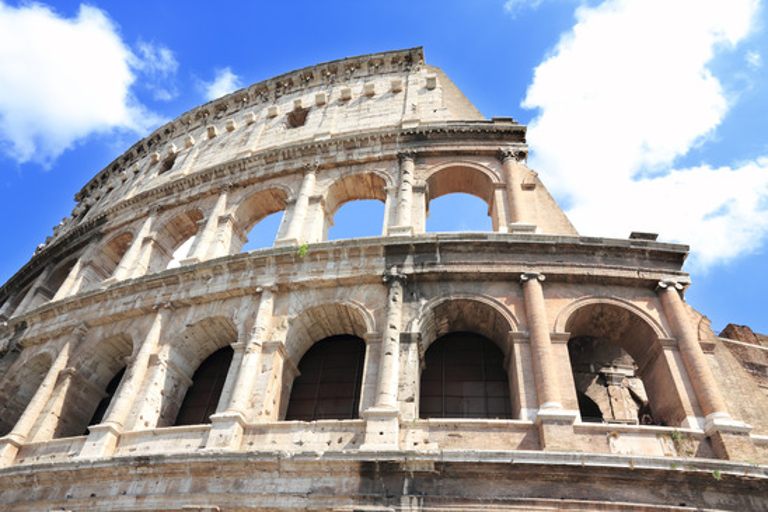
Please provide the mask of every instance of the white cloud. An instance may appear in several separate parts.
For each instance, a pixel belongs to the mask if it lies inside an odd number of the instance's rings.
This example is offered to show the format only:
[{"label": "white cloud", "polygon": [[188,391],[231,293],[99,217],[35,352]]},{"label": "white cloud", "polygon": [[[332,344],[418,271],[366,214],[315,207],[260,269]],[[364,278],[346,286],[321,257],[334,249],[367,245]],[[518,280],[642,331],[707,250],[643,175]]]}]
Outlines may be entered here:
[{"label": "white cloud", "polygon": [[213,100],[223,96],[240,88],[240,77],[232,72],[230,68],[228,67],[221,69],[216,69],[214,81],[208,82],[201,82],[201,86],[204,96],[208,100]]},{"label": "white cloud", "polygon": [[529,127],[530,165],[541,171],[549,187],[560,197],[567,197],[572,220],[583,233],[626,237],[631,230],[656,231],[664,238],[692,244],[697,265],[707,266],[757,248],[768,230],[768,222],[762,222],[768,198],[768,159],[741,164],[731,168],[712,169],[706,166],[688,169],[672,169],[675,159],[708,140],[728,112],[729,104],[721,83],[706,67],[716,53],[730,50],[748,35],[757,16],[758,0],[736,0],[726,3],[715,0],[607,0],[595,8],[581,7],[576,11],[577,25],[561,39],[551,56],[539,66],[522,106],[541,110]]},{"label": "white cloud", "polygon": [[542,4],[544,0],[507,0],[504,5],[504,10],[513,17],[514,17],[524,9],[530,9],[532,10],[538,8]]},{"label": "white cloud", "polygon": [[140,41],[137,46],[138,58],[134,60],[134,67],[144,75],[145,81],[144,86],[152,92],[154,99],[161,101],[168,101],[178,97],[178,90],[174,83],[175,78],[179,65],[172,51],[163,45],[156,44]]},{"label": "white cloud", "polygon": [[90,134],[109,131],[117,128],[143,133],[159,122],[158,116],[150,112],[131,95],[130,88],[135,79],[130,65],[137,59],[122,41],[115,26],[102,10],[83,5],[73,19],[63,18],[46,6],[31,3],[15,9],[0,2],[0,123],[0,150],[19,162],[35,161],[47,165],[65,150]]},{"label": "white cloud", "polygon": [[756,70],[762,67],[762,58],[761,54],[755,51],[748,51],[745,55],[745,59],[748,65],[751,69]]}]

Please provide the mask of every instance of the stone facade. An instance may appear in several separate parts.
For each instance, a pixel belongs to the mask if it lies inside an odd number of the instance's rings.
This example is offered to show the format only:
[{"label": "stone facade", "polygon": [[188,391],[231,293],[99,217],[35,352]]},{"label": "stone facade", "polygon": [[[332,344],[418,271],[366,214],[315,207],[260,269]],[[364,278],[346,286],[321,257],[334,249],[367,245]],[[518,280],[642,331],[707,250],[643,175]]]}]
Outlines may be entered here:
[{"label": "stone facade", "polygon": [[[621,240],[580,236],[526,162],[525,128],[508,118],[485,119],[439,69],[426,65],[420,48],[346,59],[287,73],[194,109],[140,141],[90,181],[77,196],[77,206],[27,264],[0,289],[0,503],[8,510],[504,510],[682,509],[695,508],[754,510],[767,508],[768,405],[762,384],[741,367],[728,342],[714,335],[704,317],[684,303],[686,246],[659,242],[645,233]],[[474,195],[487,202],[493,233],[425,233],[430,200],[456,191]],[[326,241],[335,213],[345,203],[363,198],[385,203],[380,237]],[[240,253],[252,226],[275,212],[285,212],[273,248]],[[336,363],[357,358],[351,375]],[[482,377],[466,376],[481,367]]]}]

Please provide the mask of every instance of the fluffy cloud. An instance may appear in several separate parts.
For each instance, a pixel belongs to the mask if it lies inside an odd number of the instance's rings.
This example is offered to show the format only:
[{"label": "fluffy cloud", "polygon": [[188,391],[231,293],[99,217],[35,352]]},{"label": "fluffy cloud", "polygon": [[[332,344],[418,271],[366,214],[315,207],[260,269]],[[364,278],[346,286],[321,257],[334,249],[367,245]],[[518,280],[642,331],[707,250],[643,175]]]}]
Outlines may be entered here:
[{"label": "fluffy cloud", "polygon": [[240,77],[232,72],[230,67],[215,70],[215,79],[210,82],[201,82],[200,85],[206,100],[213,100],[223,96],[240,88]]},{"label": "fluffy cloud", "polygon": [[582,233],[627,237],[630,230],[658,231],[662,239],[682,241],[693,245],[696,265],[707,266],[758,248],[768,229],[765,212],[768,205],[768,159],[736,164],[731,168],[713,169],[706,165],[684,169],[674,169],[674,161],[710,139],[730,108],[723,86],[707,67],[718,53],[726,52],[745,39],[756,22],[758,0],[734,0],[727,3],[714,0],[607,0],[595,8],[581,7],[576,12],[577,23],[537,69],[523,105],[540,111],[529,127],[530,165],[545,172],[547,185],[569,205],[569,215]]},{"label": "fluffy cloud", "polygon": [[161,101],[168,101],[178,97],[178,90],[174,82],[179,65],[172,51],[163,45],[153,44],[141,41],[137,46],[138,59],[134,59],[133,66],[143,74],[145,81],[145,87],[153,93],[154,99]]},{"label": "fluffy cloud", "polygon": [[102,10],[83,5],[73,19],[64,18],[45,6],[36,3],[14,8],[0,3],[0,134],[0,151],[20,162],[33,161],[47,165],[69,147],[91,134],[118,129],[129,130],[144,134],[161,120],[133,97],[130,90],[136,78],[132,66],[144,63],[121,40],[116,27]]}]

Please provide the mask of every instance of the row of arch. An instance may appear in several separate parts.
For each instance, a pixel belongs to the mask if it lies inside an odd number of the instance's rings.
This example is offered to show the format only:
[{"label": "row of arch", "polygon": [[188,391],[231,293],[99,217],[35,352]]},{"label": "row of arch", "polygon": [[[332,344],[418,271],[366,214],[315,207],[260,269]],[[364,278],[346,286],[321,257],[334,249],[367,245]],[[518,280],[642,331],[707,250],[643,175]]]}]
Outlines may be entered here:
[{"label": "row of arch", "polygon": [[[396,187],[388,173],[373,171],[349,175],[331,182],[302,200],[305,184],[297,194],[283,184],[266,185],[255,191],[224,190],[213,205],[209,199],[193,205],[153,213],[123,230],[118,230],[74,255],[46,268],[36,281],[10,296],[0,310],[0,315],[6,317],[32,310],[43,303],[97,288],[102,284],[154,273],[192,261],[200,261],[273,245],[310,243],[327,240],[339,208],[359,200],[368,203],[368,208],[352,210],[347,217],[359,226],[347,232],[354,236],[362,233],[369,236],[387,234],[395,223]],[[461,210],[455,225],[437,224],[437,230],[498,230],[507,224],[499,204],[505,201],[503,194],[495,193],[505,185],[492,169],[472,163],[462,162],[438,167],[427,172],[422,197],[407,206],[415,211],[420,211],[409,228],[411,233],[425,232],[427,228],[425,221],[432,200],[450,195],[461,194],[443,212]],[[247,244],[252,235],[259,237],[257,244]],[[262,222],[269,225],[263,234],[258,229]],[[372,201],[381,203],[377,208],[370,208]]]},{"label": "row of arch", "polygon": [[[524,345],[516,345],[510,333],[518,328],[516,319],[491,299],[470,297],[437,300],[429,304],[411,325],[413,342],[400,353],[405,366],[402,375],[413,381],[414,394],[398,396],[400,402],[415,402],[417,418],[526,418],[525,411],[535,400],[535,392],[522,385],[529,370]],[[573,378],[562,378],[566,406],[580,409],[583,421],[680,425],[687,415],[676,379],[684,378],[663,354],[659,327],[643,313],[618,300],[592,298],[574,302],[556,320],[570,336],[565,354]],[[372,403],[371,385],[375,388],[378,344],[373,317],[361,306],[349,303],[314,306],[292,319],[283,341],[262,354],[264,365],[260,374],[252,376],[255,391],[248,399],[251,421],[346,419],[358,418]],[[228,410],[241,357],[237,354],[238,329],[232,319],[209,316],[159,345],[143,386],[134,398],[126,425],[127,430],[207,423],[213,413]],[[140,347],[125,333],[84,345],[71,355],[67,370],[59,374],[52,395],[36,420],[28,441],[83,435],[89,426],[108,418],[114,399],[131,367],[125,368]],[[0,395],[7,399],[0,409],[0,435],[9,434],[40,386],[55,357],[43,351],[9,372],[0,384]],[[624,398],[623,410],[616,410],[615,402]],[[409,350],[416,355],[415,360],[403,354]]]}]

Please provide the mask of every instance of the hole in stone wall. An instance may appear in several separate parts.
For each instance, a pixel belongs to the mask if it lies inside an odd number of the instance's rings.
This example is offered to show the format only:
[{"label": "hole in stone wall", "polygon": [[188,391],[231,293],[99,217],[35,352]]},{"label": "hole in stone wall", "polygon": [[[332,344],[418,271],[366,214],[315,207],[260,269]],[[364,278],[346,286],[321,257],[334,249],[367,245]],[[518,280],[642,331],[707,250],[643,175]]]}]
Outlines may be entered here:
[{"label": "hole in stone wall", "polygon": [[287,126],[290,128],[294,128],[302,126],[306,123],[306,121],[310,108],[297,108],[287,114]]}]

